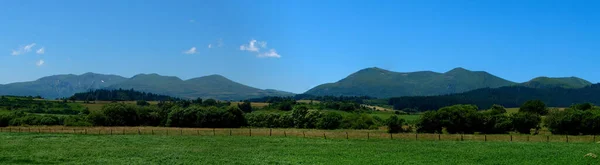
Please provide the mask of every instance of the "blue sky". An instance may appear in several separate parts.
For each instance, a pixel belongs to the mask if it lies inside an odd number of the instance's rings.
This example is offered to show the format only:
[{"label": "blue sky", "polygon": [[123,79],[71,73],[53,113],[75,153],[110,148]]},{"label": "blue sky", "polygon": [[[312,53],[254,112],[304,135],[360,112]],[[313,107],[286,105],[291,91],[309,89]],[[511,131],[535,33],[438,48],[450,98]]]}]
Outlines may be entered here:
[{"label": "blue sky", "polygon": [[47,75],[90,72],[121,75],[127,77],[140,73],[153,73],[175,76],[185,79],[213,74],[220,74],[241,83],[260,88],[276,89],[300,93],[320,84],[337,81],[354,72],[367,67],[377,67],[400,72],[427,70],[443,72],[459,66],[472,70],[482,70],[513,81],[522,82],[538,76],[576,76],[595,82],[600,82],[598,70],[600,55],[600,6],[598,1],[409,1],[154,1],[145,0],[57,1],[0,0],[0,84],[34,80]]}]

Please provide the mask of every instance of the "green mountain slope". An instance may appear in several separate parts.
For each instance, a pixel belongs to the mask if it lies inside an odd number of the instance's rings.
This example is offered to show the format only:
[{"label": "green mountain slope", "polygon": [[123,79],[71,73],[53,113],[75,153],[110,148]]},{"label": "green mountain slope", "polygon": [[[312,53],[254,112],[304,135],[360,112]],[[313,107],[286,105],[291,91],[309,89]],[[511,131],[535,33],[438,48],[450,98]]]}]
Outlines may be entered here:
[{"label": "green mountain slope", "polygon": [[368,68],[359,71],[335,83],[331,83],[320,85],[306,92],[305,94],[318,95],[325,95],[368,96],[384,98],[398,96],[420,96],[437,95],[463,92],[479,88],[508,86],[516,83],[497,77],[486,72],[478,71],[470,71],[463,68],[456,68],[445,73],[440,73],[428,71],[412,72],[395,72],[377,68]]},{"label": "green mountain slope", "polygon": [[555,87],[562,88],[582,88],[587,86],[592,85],[592,83],[586,80],[576,77],[562,77],[558,78],[542,77],[538,77],[526,82],[519,84],[526,87],[535,88],[557,88]]},{"label": "green mountain slope", "polygon": [[205,76],[184,81],[177,77],[171,76],[163,76],[156,74],[139,74],[130,78],[126,78],[119,76],[88,73],[80,75],[60,75],[44,77],[35,81],[0,85],[0,95],[34,96],[39,95],[45,98],[56,98],[69,97],[76,93],[89,91],[95,89],[133,89],[140,91],[185,98],[211,98],[223,100],[239,100],[269,96],[293,96],[293,93],[286,92],[268,89],[264,90],[247,86],[230,80],[222,76],[218,75]]},{"label": "green mountain slope", "polygon": [[135,76],[128,80],[118,84],[113,85],[107,88],[117,89],[119,88],[126,89],[130,89],[132,88],[138,91],[142,91],[179,97],[184,98],[195,98],[199,97],[206,98],[214,98],[224,100],[238,100],[261,97],[268,96],[290,96],[294,95],[293,93],[271,90],[264,90],[244,85],[230,80],[220,75],[212,75],[190,79],[185,81],[178,78],[177,77],[163,76],[156,74],[141,74]]},{"label": "green mountain slope", "polygon": [[75,75],[71,74],[63,75],[59,75],[44,77],[34,81],[8,84],[0,86],[0,95],[36,96],[39,95],[46,98],[55,98],[68,97],[77,92],[86,91],[92,89],[104,88],[117,83],[123,82],[126,78],[114,75],[107,75],[91,73],[86,73],[81,75]]}]

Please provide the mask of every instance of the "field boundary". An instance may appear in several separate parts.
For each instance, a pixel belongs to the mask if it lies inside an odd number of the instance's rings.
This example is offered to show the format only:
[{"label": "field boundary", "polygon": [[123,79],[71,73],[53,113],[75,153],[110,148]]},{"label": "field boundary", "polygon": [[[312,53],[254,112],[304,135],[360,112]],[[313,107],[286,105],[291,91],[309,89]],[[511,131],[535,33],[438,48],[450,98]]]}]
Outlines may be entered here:
[{"label": "field boundary", "polygon": [[440,134],[418,133],[404,133],[392,134],[379,130],[325,130],[303,129],[261,128],[187,128],[165,127],[67,127],[53,126],[51,127],[0,127],[0,132],[29,133],[87,134],[88,135],[139,135],[175,136],[262,136],[285,137],[319,138],[324,139],[361,139],[365,140],[374,139],[404,140],[421,141],[462,141],[503,142],[554,142],[577,143],[597,143],[599,139],[594,135],[582,135],[578,136],[568,135],[526,135],[520,134],[516,135],[510,134],[492,134],[488,135],[482,134]]}]

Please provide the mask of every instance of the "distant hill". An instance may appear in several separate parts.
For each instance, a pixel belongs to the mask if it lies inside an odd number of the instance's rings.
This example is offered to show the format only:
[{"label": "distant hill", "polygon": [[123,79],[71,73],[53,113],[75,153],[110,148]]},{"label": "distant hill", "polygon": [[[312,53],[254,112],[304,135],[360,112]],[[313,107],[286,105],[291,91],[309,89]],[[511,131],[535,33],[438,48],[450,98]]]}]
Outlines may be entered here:
[{"label": "distant hill", "polygon": [[421,111],[430,110],[436,110],[442,107],[457,104],[473,104],[483,109],[488,108],[495,103],[507,107],[518,107],[526,101],[537,99],[541,100],[551,107],[567,107],[576,103],[592,103],[600,106],[600,84],[594,84],[581,88],[562,88],[558,87],[552,88],[532,88],[521,86],[514,86],[495,88],[484,88],[462,93],[438,96],[410,96],[390,98],[388,103],[394,106],[394,109],[398,109],[413,108]]},{"label": "distant hill", "polygon": [[376,67],[364,69],[352,74],[345,78],[337,82],[320,85],[307,91],[306,94],[322,96],[329,95],[338,96],[342,95],[347,96],[368,96],[384,98],[399,96],[426,96],[465,92],[471,90],[482,88],[495,88],[505,86],[516,85],[516,83],[503,79],[482,71],[472,71],[462,68],[456,68],[444,73],[439,73],[430,71],[410,72],[395,72],[382,69]]},{"label": "distant hill", "polygon": [[126,78],[114,75],[107,75],[91,73],[86,73],[81,75],[75,75],[71,74],[65,75],[58,75],[41,78],[35,81],[0,85],[0,95],[33,96],[39,95],[45,98],[58,98],[69,97],[76,93],[97,89],[132,89],[139,91],[171,96],[187,99],[200,97],[205,98],[211,98],[223,100],[237,100],[270,96],[293,96],[293,93],[274,90],[264,90],[247,86],[230,80],[220,75],[213,75],[190,79],[185,81],[173,76],[163,76],[156,74],[139,74],[130,78]]},{"label": "distant hill", "polygon": [[185,98],[195,98],[199,97],[206,98],[212,98],[224,100],[238,100],[268,96],[293,96],[293,93],[271,90],[264,90],[244,85],[230,80],[220,75],[213,75],[195,78],[184,81],[176,77],[168,76],[163,76],[156,74],[139,74],[121,83],[112,85],[107,88],[112,89],[116,89],[120,88],[125,89],[130,89],[132,88],[136,90]]},{"label": "distant hill", "polygon": [[125,81],[127,78],[115,75],[107,75],[91,73],[87,73],[80,75],[75,75],[71,74],[50,76],[41,78],[37,80],[28,82],[22,82],[3,85],[0,86],[0,95],[32,96],[41,96],[45,98],[55,98],[68,97],[77,92],[87,91],[91,89],[97,89],[102,88]]},{"label": "distant hill", "polygon": [[553,88],[557,87],[562,88],[582,88],[587,86],[592,85],[592,83],[586,80],[580,78],[574,77],[564,77],[556,78],[542,77],[538,77],[526,82],[519,84],[526,87],[535,88]]}]

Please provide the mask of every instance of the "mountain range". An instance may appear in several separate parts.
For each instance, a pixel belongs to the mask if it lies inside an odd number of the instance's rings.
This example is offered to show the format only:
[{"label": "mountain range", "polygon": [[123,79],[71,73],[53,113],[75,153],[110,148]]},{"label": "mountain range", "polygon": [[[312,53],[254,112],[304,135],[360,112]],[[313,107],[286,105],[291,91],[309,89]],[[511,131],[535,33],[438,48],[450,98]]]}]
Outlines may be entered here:
[{"label": "mountain range", "polygon": [[[360,70],[335,83],[328,83],[317,86],[304,93],[309,95],[322,96],[367,96],[383,98],[406,96],[429,96],[459,93],[484,88],[495,88],[509,86],[519,86],[533,88],[581,88],[591,85],[591,82],[575,77],[554,78],[544,77],[539,77],[523,83],[517,83],[493,75],[483,71],[472,71],[462,68],[456,68],[444,73],[428,71],[408,72],[396,72],[374,67]],[[13,83],[0,86],[0,95],[39,96],[46,98],[58,98],[69,97],[78,92],[84,92],[95,89],[133,89],[140,91],[172,96],[188,99],[197,98],[211,98],[223,100],[239,100],[269,96],[293,96],[293,93],[269,89],[259,89],[236,82],[220,75],[212,75],[184,80],[174,76],[166,76],[155,74],[139,74],[129,78],[116,75],[109,75],[93,73],[86,73],[81,75],[68,74],[44,77],[34,81]]]},{"label": "mountain range", "polygon": [[244,85],[233,81],[219,75],[211,75],[185,80],[172,76],[164,76],[156,74],[139,74],[130,78],[126,78],[121,76],[90,73],[86,73],[81,75],[75,75],[71,74],[65,75],[57,75],[44,77],[34,81],[14,83],[4,85],[0,85],[0,95],[35,96],[39,95],[45,98],[58,98],[69,97],[76,93],[96,89],[134,89],[137,91],[149,92],[189,99],[201,97],[202,98],[211,98],[223,100],[238,100],[270,96],[290,96],[294,95],[293,93],[269,89],[264,90]]},{"label": "mountain range", "polygon": [[351,96],[368,96],[384,98],[403,96],[431,96],[465,92],[482,88],[496,88],[506,86],[523,86],[533,88],[552,88],[556,87],[565,88],[581,88],[592,84],[591,82],[575,77],[559,78],[539,77],[523,83],[517,83],[493,75],[483,71],[472,71],[462,68],[456,68],[444,73],[428,71],[408,72],[395,72],[374,67],[360,70],[337,82],[333,83],[322,84],[307,91],[306,94],[321,96],[328,95],[340,96],[338,95]]}]

